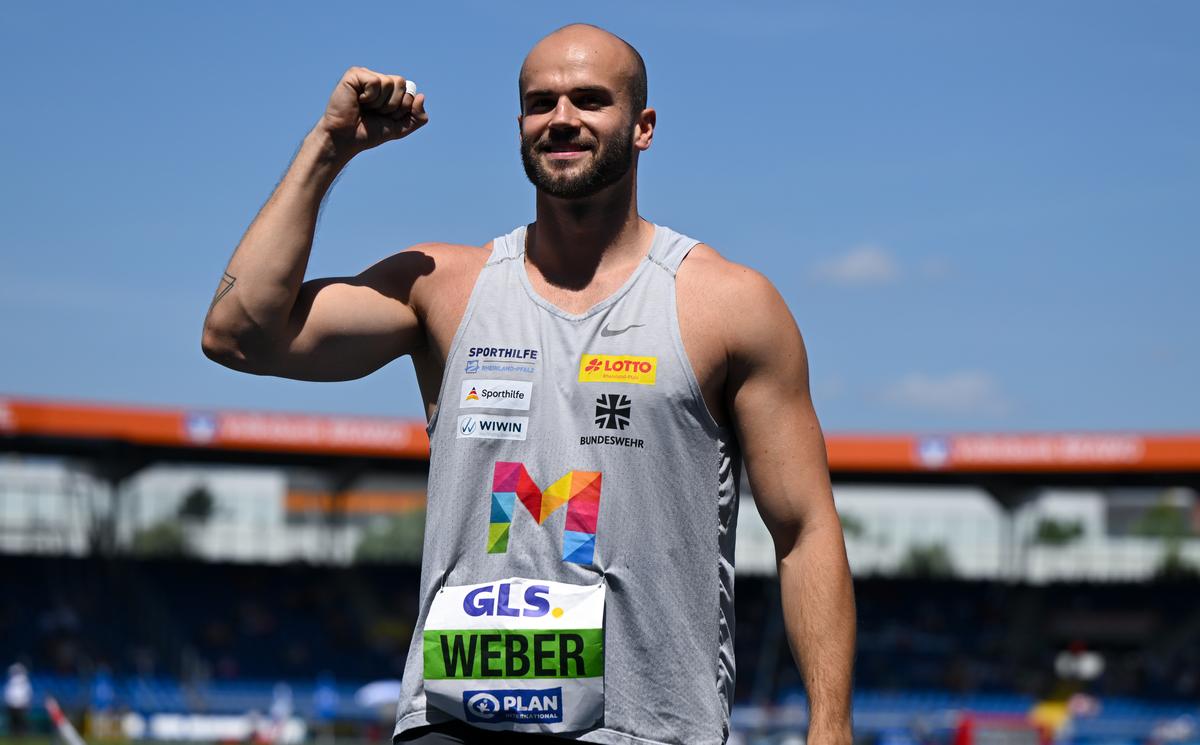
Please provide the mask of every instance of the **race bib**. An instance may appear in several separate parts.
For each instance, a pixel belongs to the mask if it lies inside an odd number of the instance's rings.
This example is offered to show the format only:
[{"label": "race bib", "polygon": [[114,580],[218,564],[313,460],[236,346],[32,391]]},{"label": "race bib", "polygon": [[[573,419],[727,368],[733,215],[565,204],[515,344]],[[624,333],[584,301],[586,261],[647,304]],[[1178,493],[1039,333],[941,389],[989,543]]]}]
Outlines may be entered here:
[{"label": "race bib", "polygon": [[603,632],[604,584],[584,586],[548,581],[513,578],[490,583],[442,588],[435,596],[422,633],[425,687],[428,703],[482,729],[553,733],[586,729],[599,723],[604,713],[604,637]]}]

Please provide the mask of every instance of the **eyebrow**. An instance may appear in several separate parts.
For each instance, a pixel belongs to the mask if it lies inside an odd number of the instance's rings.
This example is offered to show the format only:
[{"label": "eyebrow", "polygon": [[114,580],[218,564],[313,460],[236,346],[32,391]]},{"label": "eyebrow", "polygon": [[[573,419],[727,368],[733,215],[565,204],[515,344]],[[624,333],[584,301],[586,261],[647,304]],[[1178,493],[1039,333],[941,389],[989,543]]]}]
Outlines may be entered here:
[{"label": "eyebrow", "polygon": [[[613,91],[603,86],[582,86],[573,88],[569,92],[570,94],[589,93],[597,93],[611,96]],[[555,95],[554,91],[547,89],[537,89],[526,91],[524,95],[525,99],[541,96],[551,96]]]}]

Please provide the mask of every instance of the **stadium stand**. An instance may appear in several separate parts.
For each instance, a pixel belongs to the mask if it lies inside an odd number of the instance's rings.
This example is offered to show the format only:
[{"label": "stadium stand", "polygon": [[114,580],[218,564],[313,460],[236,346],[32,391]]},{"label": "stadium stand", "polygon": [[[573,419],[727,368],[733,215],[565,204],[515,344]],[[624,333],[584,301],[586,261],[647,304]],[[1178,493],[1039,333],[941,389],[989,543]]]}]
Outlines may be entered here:
[{"label": "stadium stand", "polygon": [[[241,712],[268,707],[272,684],[285,679],[295,692],[298,714],[309,714],[317,677],[330,674],[339,684],[341,717],[368,719],[374,714],[353,705],[353,690],[369,681],[399,677],[416,613],[416,569],[407,566],[371,565],[353,567],[212,564],[189,561],[2,556],[0,573],[21,580],[7,583],[0,604],[0,658],[29,662],[36,686],[75,708],[86,705],[92,676],[103,667],[113,671],[118,706],[141,712],[170,711]],[[1166,719],[1195,711],[1200,695],[1197,678],[1200,633],[1195,614],[1196,584],[1063,584],[1032,586],[999,582],[877,579],[857,580],[860,630],[855,718],[862,732],[884,733],[897,728],[952,732],[954,711],[1023,715],[1062,684],[1053,671],[1056,653],[1076,642],[1105,655],[1105,672],[1082,689],[1104,702],[1102,719],[1080,720],[1076,731],[1141,736]],[[802,724],[803,692],[788,650],[763,646],[763,627],[779,617],[773,579],[750,577],[737,582],[739,704],[750,712],[756,706],[796,712],[782,720]],[[737,718],[743,727],[757,728],[752,713]]]},{"label": "stadium stand", "polygon": [[[350,544],[333,540],[382,517],[419,518],[428,447],[421,421],[137,407],[0,398],[0,451],[18,460],[48,458],[69,464],[9,491],[0,560],[0,659],[27,663],[37,697],[53,694],[76,716],[103,696],[117,712],[137,716],[184,714],[240,715],[270,710],[281,681],[290,689],[296,714],[317,725],[357,726],[355,741],[386,742],[388,712],[355,703],[361,685],[398,678],[417,612],[415,554],[392,564],[362,563]],[[1188,536],[1200,534],[1200,434],[829,435],[830,472],[838,485],[971,486],[1000,512],[995,566],[988,575],[960,574],[957,579],[902,578],[873,563],[856,580],[859,638],[854,705],[858,742],[874,745],[1007,745],[1044,740],[1049,727],[1064,745],[1200,744],[1200,582],[1154,578],[1162,541],[1143,539],[1141,547],[1098,527],[1092,553],[1059,552],[1054,565],[1097,566],[1095,574],[1038,574],[1038,581],[1085,576],[1117,581],[1031,583],[1014,516],[1046,486],[1094,488],[1097,500],[1111,501],[1111,489],[1184,487],[1183,509],[1171,504],[1173,518],[1192,516]],[[250,542],[265,545],[263,523],[251,521],[190,559],[137,559],[117,523],[138,479],[158,463],[287,470],[275,498],[278,538],[314,538],[283,551],[243,552]],[[736,594],[738,682],[734,712],[734,745],[800,745],[806,721],[804,692],[784,636],[767,535],[757,575],[740,560]],[[94,498],[112,509],[81,522],[48,520],[75,514],[78,501]],[[380,473],[392,479],[380,490],[371,479]],[[1113,510],[1111,527],[1128,522]]]}]

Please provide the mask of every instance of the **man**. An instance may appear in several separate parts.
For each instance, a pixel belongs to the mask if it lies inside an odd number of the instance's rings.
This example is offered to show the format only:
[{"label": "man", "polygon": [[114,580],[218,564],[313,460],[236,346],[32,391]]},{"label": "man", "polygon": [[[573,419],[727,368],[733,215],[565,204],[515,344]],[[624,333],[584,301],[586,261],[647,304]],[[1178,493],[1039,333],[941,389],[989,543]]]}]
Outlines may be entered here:
[{"label": "man", "polygon": [[747,462],[756,503],[776,542],[787,634],[811,698],[809,743],[850,743],[849,695],[854,636],[853,591],[829,481],[823,439],[810,399],[804,343],[784,302],[767,280],[703,244],[638,217],[637,159],[652,143],[657,113],[646,105],[645,67],[639,54],[624,41],[596,27],[572,24],[547,36],[528,54],[520,73],[522,161],[537,191],[536,220],[478,248],[429,243],[395,254],[354,277],[302,281],[321,200],[346,162],[362,151],[409,134],[427,123],[423,95],[407,92],[405,79],[355,67],[346,72],[279,186],[248,230],[229,264],[205,322],[203,349],[210,358],[239,371],[309,380],[360,378],[401,355],[412,356],[430,420],[431,460],[420,613],[406,668],[395,734],[397,742],[517,742],[563,739],[605,743],[715,743],[727,739],[733,688],[733,542],[740,452]]},{"label": "man", "polygon": [[8,669],[8,675],[4,688],[4,695],[5,705],[8,717],[8,730],[10,734],[18,738],[25,737],[28,721],[28,714],[32,699],[32,687],[25,667],[20,663],[13,663]]}]

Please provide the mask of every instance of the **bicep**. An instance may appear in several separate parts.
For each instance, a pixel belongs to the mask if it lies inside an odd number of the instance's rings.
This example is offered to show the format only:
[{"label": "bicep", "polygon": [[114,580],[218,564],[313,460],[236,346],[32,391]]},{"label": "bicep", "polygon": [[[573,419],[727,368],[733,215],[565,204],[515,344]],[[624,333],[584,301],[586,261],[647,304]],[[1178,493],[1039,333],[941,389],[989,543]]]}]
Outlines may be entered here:
[{"label": "bicep", "polygon": [[792,547],[805,529],[825,519],[835,519],[824,440],[810,394],[807,353],[799,329],[779,294],[768,284],[753,296],[760,299],[755,308],[743,314],[741,328],[730,356],[730,407],[733,411],[756,505],[773,538],[780,556]]},{"label": "bicep", "polygon": [[320,381],[349,380],[365,376],[400,356],[417,351],[425,342],[420,321],[411,302],[412,286],[417,278],[432,271],[433,260],[421,251],[405,251],[386,258],[353,277],[325,278],[306,281],[302,284],[288,321],[287,330],[279,351],[272,360],[270,374],[296,379]]}]

